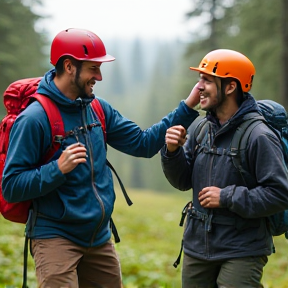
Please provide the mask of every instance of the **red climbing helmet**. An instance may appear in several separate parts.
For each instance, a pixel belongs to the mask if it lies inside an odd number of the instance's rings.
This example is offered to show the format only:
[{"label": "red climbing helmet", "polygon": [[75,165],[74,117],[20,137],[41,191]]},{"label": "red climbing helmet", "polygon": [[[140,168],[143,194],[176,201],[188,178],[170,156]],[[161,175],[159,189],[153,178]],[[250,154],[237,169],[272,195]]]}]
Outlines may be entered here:
[{"label": "red climbing helmet", "polygon": [[60,32],[56,35],[52,43],[51,47],[50,60],[51,64],[55,66],[61,56],[67,55],[71,56],[76,59],[82,61],[107,62],[116,60],[113,56],[106,54],[106,50],[104,45],[101,39],[97,35],[90,31],[82,29],[71,28]]},{"label": "red climbing helmet", "polygon": [[247,92],[251,89],[254,76],[256,71],[254,66],[252,62],[244,55],[236,51],[231,50],[227,49],[218,49],[210,52],[203,58],[198,67],[190,67],[190,69],[203,73],[222,78],[227,78],[229,77],[237,79],[240,82],[243,92]]}]

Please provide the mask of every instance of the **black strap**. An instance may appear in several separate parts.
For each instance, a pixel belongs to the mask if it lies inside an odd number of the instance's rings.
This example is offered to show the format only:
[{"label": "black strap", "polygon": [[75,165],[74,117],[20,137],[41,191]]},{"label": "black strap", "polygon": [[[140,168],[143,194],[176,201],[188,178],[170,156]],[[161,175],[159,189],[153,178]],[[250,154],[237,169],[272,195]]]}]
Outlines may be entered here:
[{"label": "black strap", "polygon": [[184,207],[182,210],[181,217],[179,225],[180,226],[182,227],[184,223],[185,219],[187,215],[188,209],[192,208],[192,201],[189,201]]},{"label": "black strap", "polygon": [[[195,123],[196,125],[194,132],[194,137],[196,138],[196,142],[199,144],[201,144],[202,140],[203,140],[208,128],[208,121],[206,117],[199,116],[197,119],[198,123]],[[192,124],[196,121],[197,120],[194,120]],[[192,125],[191,126],[192,128]]]},{"label": "black strap", "polygon": [[179,254],[176,260],[173,264],[173,265],[176,269],[177,267],[180,263],[183,249],[183,239],[181,242],[181,246]]},{"label": "black strap", "polygon": [[[192,208],[192,201],[189,201],[184,207],[182,210],[181,217],[179,225],[180,226],[182,227],[184,224],[184,222],[188,212],[188,210]],[[183,250],[183,241],[182,239],[181,244],[180,251],[178,256],[176,260],[173,264],[173,265],[176,269],[179,264],[180,264],[182,252]]]},{"label": "black strap", "polygon": [[231,152],[234,153],[232,158],[233,164],[238,171],[239,171],[242,178],[247,187],[251,187],[255,186],[255,182],[252,177],[247,168],[242,166],[246,164],[244,163],[246,147],[250,136],[254,128],[256,127],[265,120],[262,116],[250,118],[245,121],[239,126],[237,128],[232,139],[231,144]]},{"label": "black strap", "polygon": [[[28,260],[29,242],[32,230],[35,225],[37,216],[37,205],[36,201],[32,201],[32,205],[30,211],[29,209],[28,219],[26,224],[25,233],[24,247],[23,256],[23,279],[22,288],[28,288],[27,283],[27,276],[28,264]],[[30,246],[30,250],[31,252],[31,248]],[[31,246],[31,241],[30,244]]]},{"label": "black strap", "polygon": [[111,217],[110,222],[110,227],[112,231],[115,241],[115,243],[119,243],[120,242],[120,238],[118,232],[114,223],[113,219]]},{"label": "black strap", "polygon": [[[234,134],[231,144],[231,151],[232,149],[239,150],[243,150],[246,148],[247,142],[246,140],[248,140],[252,131],[255,127],[261,123],[266,122],[264,118],[258,114],[258,118],[257,116],[253,116],[253,118],[250,118],[241,123],[237,128]],[[254,113],[250,115],[254,115]]]},{"label": "black strap", "polygon": [[129,197],[123,184],[121,180],[116,171],[112,165],[108,160],[109,159],[106,159],[106,163],[108,167],[112,170],[117,178],[119,183],[124,196],[126,201],[129,206],[131,206],[133,203]]},{"label": "black strap", "polygon": [[[133,203],[128,195],[124,186],[122,182],[115,169],[110,162],[106,158],[106,163],[108,167],[112,170],[117,178],[118,181],[124,196],[126,201],[129,206],[131,206]],[[120,242],[120,238],[118,232],[114,223],[113,219],[111,217],[110,222],[110,227],[112,231],[112,233],[114,237],[115,242],[118,243]]]},{"label": "black strap", "polygon": [[28,247],[29,239],[27,235],[25,237],[24,248],[23,267],[23,279],[22,288],[28,288],[27,283],[27,275],[28,259]]}]

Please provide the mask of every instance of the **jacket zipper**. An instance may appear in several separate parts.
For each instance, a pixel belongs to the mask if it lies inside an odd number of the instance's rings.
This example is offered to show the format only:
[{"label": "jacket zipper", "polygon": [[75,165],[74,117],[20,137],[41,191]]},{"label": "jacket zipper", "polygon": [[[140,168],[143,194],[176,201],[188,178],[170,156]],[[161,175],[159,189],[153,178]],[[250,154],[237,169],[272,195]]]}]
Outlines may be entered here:
[{"label": "jacket zipper", "polygon": [[103,223],[105,217],[105,213],[104,204],[102,200],[97,191],[96,186],[93,181],[94,177],[94,171],[92,147],[91,139],[88,135],[87,125],[86,116],[86,112],[87,106],[85,105],[81,105],[81,112],[83,125],[84,129],[84,133],[86,140],[90,162],[91,170],[91,182],[93,189],[94,194],[100,205],[101,211],[102,211],[102,215],[101,219],[99,223],[96,227],[90,241],[90,245],[91,247],[93,243],[98,232],[99,232],[100,228]]},{"label": "jacket zipper", "polygon": [[[212,228],[212,224],[213,210],[209,209],[207,221],[207,223],[205,223],[206,241],[206,247],[207,257],[210,258],[209,245],[209,233],[210,233]],[[215,155],[213,153],[212,156],[209,167],[209,173],[208,177],[209,181],[209,186],[211,186],[211,182],[210,181],[212,173],[213,164]],[[212,131],[211,130],[211,126],[209,126],[208,135],[208,140],[210,144],[210,148],[214,147],[213,146],[212,139],[211,135]]]},{"label": "jacket zipper", "polygon": [[[210,258],[209,247],[208,242],[209,244],[209,233],[211,232],[212,226],[213,210],[211,209],[209,209],[208,217],[206,225],[208,226],[206,228],[205,226],[206,236],[206,247],[207,257]],[[213,143],[212,141],[211,132],[212,134],[211,127],[209,124],[208,137],[210,145],[210,148],[212,148],[215,141],[215,138],[222,132],[218,133],[216,133],[213,138]],[[213,166],[214,159],[215,157],[213,153],[212,156],[210,163],[208,179],[211,179],[211,177]],[[211,186],[211,182],[209,180],[209,186]],[[228,125],[227,124],[227,123],[222,127],[222,128]]]}]

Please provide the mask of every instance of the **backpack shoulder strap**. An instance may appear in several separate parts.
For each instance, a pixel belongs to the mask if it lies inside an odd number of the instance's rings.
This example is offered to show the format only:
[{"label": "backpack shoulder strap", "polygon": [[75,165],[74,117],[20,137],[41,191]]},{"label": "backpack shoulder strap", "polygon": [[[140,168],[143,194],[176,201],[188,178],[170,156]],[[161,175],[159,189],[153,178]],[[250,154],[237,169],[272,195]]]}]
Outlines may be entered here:
[{"label": "backpack shoulder strap", "polygon": [[106,128],[105,115],[101,104],[97,98],[95,98],[91,103],[91,105],[93,109],[98,117],[101,124],[102,129],[105,142],[106,142],[107,138],[106,132]]},{"label": "backpack shoulder strap", "polygon": [[196,140],[197,144],[201,144],[202,141],[207,131],[207,127],[209,126],[205,125],[208,123],[207,118],[202,116],[198,116],[192,123],[188,128],[187,132],[189,136],[190,134],[196,138]]},{"label": "backpack shoulder strap", "polygon": [[197,142],[197,143],[201,143],[207,131],[208,127],[208,122],[206,117],[202,119],[201,120],[198,124],[195,130],[195,134],[194,134],[196,138]]},{"label": "backpack shoulder strap", "polygon": [[248,187],[255,185],[255,181],[253,181],[253,178],[250,173],[247,169],[247,165],[245,165],[246,161],[246,149],[249,138],[254,128],[265,121],[264,117],[258,114],[255,117],[255,113],[251,113],[246,119],[246,120],[239,125],[236,130],[233,136],[231,143],[231,153],[233,164],[237,168],[241,175],[242,179],[247,186]]},{"label": "backpack shoulder strap", "polygon": [[[96,97],[91,103],[92,108],[100,120],[104,138],[106,144],[107,137],[106,132],[106,130],[105,113],[104,112],[102,106],[100,102]],[[118,181],[124,196],[126,201],[129,206],[131,206],[133,203],[129,197],[123,184],[120,178],[115,169],[110,162],[106,158],[106,165],[112,170],[116,177]],[[114,225],[113,221],[111,221],[111,225],[113,226]]]},{"label": "backpack shoulder strap", "polygon": [[37,100],[42,106],[46,113],[50,124],[52,137],[52,141],[51,145],[44,158],[44,162],[48,161],[60,147],[61,145],[61,141],[65,136],[64,124],[62,118],[62,117],[58,108],[54,101],[53,101],[48,97],[44,95],[36,93],[30,98],[33,98]]},{"label": "backpack shoulder strap", "polygon": [[241,124],[237,128],[232,139],[231,146],[231,150],[234,151],[242,150],[246,148],[247,142],[253,129],[262,122],[264,122],[261,119],[257,118],[252,118],[245,121]]},{"label": "backpack shoulder strap", "polygon": [[[92,108],[98,117],[100,122],[101,122],[101,126],[103,133],[105,144],[106,145],[107,138],[106,131],[105,112],[104,114],[103,108],[100,102],[96,97],[91,103]],[[128,205],[131,206],[133,203],[128,195],[124,186],[114,167],[112,165],[108,160],[106,157],[106,165],[112,170],[116,177],[118,181],[121,188],[123,194]],[[110,226],[116,243],[120,243],[120,238],[113,220],[111,216],[110,221]]]}]

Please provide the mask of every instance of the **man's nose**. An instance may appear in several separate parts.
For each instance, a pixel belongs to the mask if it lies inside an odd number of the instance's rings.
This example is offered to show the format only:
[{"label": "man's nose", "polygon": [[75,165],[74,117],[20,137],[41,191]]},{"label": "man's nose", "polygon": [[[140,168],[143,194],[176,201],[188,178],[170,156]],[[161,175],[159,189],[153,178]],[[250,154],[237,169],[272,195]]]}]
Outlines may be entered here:
[{"label": "man's nose", "polygon": [[204,81],[205,80],[201,79],[198,81],[197,88],[199,91],[203,91],[204,89]]},{"label": "man's nose", "polygon": [[101,71],[97,71],[94,76],[97,81],[102,81],[102,75]]}]

